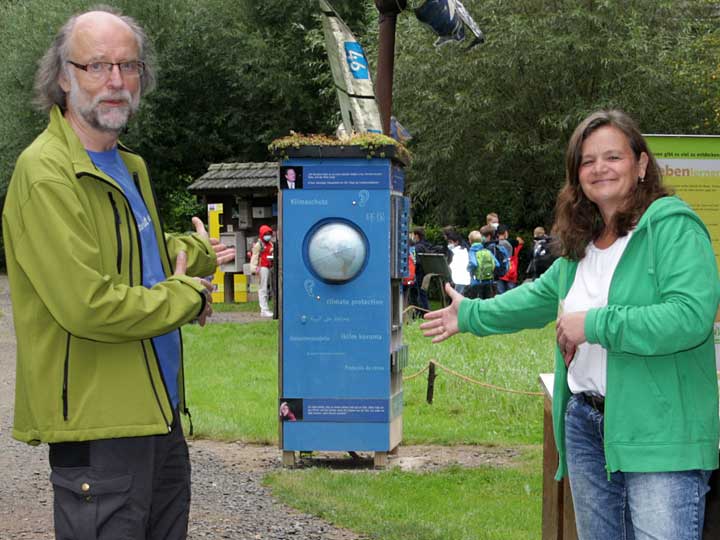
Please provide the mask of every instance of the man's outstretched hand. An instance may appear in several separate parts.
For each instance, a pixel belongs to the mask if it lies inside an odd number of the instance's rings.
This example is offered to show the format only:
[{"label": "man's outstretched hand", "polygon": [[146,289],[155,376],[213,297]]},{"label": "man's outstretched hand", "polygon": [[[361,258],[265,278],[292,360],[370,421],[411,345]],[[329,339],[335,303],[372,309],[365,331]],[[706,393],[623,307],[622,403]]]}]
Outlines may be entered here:
[{"label": "man's outstretched hand", "polygon": [[208,240],[216,254],[218,266],[234,261],[236,255],[235,248],[225,246],[218,239],[210,238],[208,233],[202,221],[197,217],[192,217],[192,223],[197,234]]}]

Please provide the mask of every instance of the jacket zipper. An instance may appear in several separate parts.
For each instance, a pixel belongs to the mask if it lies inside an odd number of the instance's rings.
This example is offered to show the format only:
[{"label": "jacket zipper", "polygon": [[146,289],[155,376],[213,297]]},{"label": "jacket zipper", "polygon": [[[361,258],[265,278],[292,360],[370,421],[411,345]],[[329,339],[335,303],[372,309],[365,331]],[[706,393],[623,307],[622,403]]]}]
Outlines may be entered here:
[{"label": "jacket zipper", "polygon": [[65,356],[64,363],[63,373],[62,396],[62,408],[64,422],[68,420],[68,389],[69,367],[69,359],[70,343],[71,335],[69,332],[67,335]]},{"label": "jacket zipper", "polygon": [[119,213],[116,202],[111,192],[108,192],[108,196],[111,204],[114,216],[115,227],[116,237],[117,253],[116,262],[117,270],[118,274],[121,274],[122,262],[122,242],[121,233],[120,229],[121,221]]},{"label": "jacket zipper", "polygon": [[[128,242],[129,246],[129,284],[131,287],[134,286],[133,273],[133,245],[131,241]],[[128,238],[132,238],[132,232],[130,216],[130,212],[127,205],[125,209],[126,217],[126,221],[128,233]]]}]

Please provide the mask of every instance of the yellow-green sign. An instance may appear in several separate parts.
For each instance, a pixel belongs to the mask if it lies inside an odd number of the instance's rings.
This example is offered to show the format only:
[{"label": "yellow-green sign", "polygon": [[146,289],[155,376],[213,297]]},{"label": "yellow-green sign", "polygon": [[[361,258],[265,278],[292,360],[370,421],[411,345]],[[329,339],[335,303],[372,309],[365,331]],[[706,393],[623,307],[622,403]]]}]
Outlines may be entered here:
[{"label": "yellow-green sign", "polygon": [[720,136],[658,135],[647,135],[646,139],[660,166],[665,185],[674,189],[676,194],[690,205],[698,214],[709,229],[717,261],[720,254]]}]

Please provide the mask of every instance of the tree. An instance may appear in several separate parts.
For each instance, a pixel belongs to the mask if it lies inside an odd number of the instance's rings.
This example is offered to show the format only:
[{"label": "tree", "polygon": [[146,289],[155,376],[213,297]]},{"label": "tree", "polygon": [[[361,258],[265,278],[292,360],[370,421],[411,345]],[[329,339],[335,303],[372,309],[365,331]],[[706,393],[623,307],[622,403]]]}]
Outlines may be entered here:
[{"label": "tree", "polygon": [[[310,132],[334,130],[338,115],[321,34],[318,9],[315,2],[192,0],[178,0],[172,3],[137,0],[119,0],[114,5],[141,22],[155,47],[159,72],[157,90],[144,98],[138,116],[132,120],[122,141],[140,153],[147,160],[166,224],[172,230],[189,229],[189,212],[196,210],[185,187],[206,171],[209,163],[232,160],[263,161],[268,159],[267,143],[291,130]],[[48,119],[30,107],[35,66],[62,23],[73,13],[87,8],[87,4],[78,0],[19,0],[0,4],[0,50],[4,66],[0,73],[0,83],[5,99],[0,102],[0,191],[4,193],[17,155],[42,130]],[[365,11],[349,0],[337,4],[345,16],[362,28]]]},{"label": "tree", "polygon": [[[407,10],[400,15],[396,44],[394,113],[415,136],[411,146],[415,158],[407,176],[416,222],[478,226],[490,210],[500,212],[502,220],[524,230],[551,223],[555,194],[562,181],[564,147],[574,125],[589,112],[600,107],[622,107],[638,119],[645,133],[715,133],[720,131],[720,38],[717,3],[706,0],[551,0],[465,0],[465,4],[486,34],[487,42],[468,52],[454,44],[433,50],[434,36]],[[195,0],[159,1],[119,0],[116,5],[144,24],[155,46],[160,70],[158,90],[147,96],[123,141],[143,155],[149,163],[164,218],[171,229],[187,229],[192,200],[184,188],[207,169],[208,163],[233,160],[266,161],[268,142],[291,131],[333,133],[341,118],[327,59],[316,1]],[[17,155],[43,128],[47,119],[29,106],[36,63],[67,16],[88,6],[81,0],[7,0],[0,3],[0,85],[4,98],[0,103],[0,193],[4,193]],[[377,46],[377,12],[372,1],[332,0],[336,8],[374,59]]]},{"label": "tree", "polygon": [[717,106],[718,82],[709,75],[717,73],[718,35],[716,20],[709,16],[712,2],[703,1],[674,2],[653,0],[619,1],[568,1],[490,0],[465,3],[487,35],[487,43],[468,52],[452,45],[434,51],[427,46],[432,38],[411,16],[400,17],[395,74],[395,114],[415,136],[413,147],[415,159],[408,175],[416,219],[435,223],[480,224],[488,211],[499,211],[503,221],[526,230],[540,224],[549,225],[556,193],[563,180],[563,150],[574,126],[593,109],[618,106],[637,118],[646,133],[716,133],[720,124],[712,102]]}]

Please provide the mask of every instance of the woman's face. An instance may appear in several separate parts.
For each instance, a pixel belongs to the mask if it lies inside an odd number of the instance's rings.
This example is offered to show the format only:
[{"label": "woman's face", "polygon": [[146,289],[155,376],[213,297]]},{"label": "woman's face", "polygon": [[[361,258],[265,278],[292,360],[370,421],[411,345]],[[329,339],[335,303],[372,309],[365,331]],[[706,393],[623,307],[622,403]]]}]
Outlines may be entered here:
[{"label": "woman's face", "polygon": [[644,177],[649,157],[643,152],[638,160],[636,159],[625,133],[612,126],[603,126],[592,133],[583,141],[580,167],[578,172],[580,185],[585,195],[598,206],[606,225],[611,220],[614,214],[623,204],[640,177]]}]

